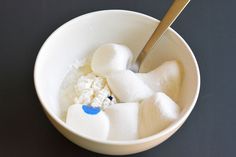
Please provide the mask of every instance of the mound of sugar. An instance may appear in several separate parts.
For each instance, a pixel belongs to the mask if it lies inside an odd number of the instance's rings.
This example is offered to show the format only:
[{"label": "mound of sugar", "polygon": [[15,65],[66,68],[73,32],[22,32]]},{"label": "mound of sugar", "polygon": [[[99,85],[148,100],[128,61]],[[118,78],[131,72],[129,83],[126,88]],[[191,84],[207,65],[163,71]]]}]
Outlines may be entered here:
[{"label": "mound of sugar", "polygon": [[130,63],[132,59],[132,53],[129,48],[128,48],[125,46],[117,44],[105,44],[100,47],[94,52],[91,63],[91,67],[93,71],[94,72],[98,75],[102,76],[106,76],[108,73],[116,71],[125,70],[126,70]]},{"label": "mound of sugar", "polygon": [[139,104],[137,103],[119,103],[111,106],[106,109],[105,112],[108,115],[110,123],[110,130],[108,138],[108,140],[133,140],[138,139],[138,116]]},{"label": "mound of sugar", "polygon": [[102,111],[98,112],[100,113],[93,114],[89,114],[84,111],[83,106],[84,105],[78,104],[74,104],[76,105],[71,105],[68,110],[66,121],[66,124],[76,131],[77,132],[83,135],[85,135],[95,139],[99,139],[103,140],[107,139],[109,133],[109,129],[110,127],[109,120],[106,114]]},{"label": "mound of sugar", "polygon": [[153,91],[158,92],[163,92],[165,93],[174,100],[177,100],[180,87],[181,83],[181,65],[176,61],[168,61],[166,62],[165,62],[154,70],[147,73],[137,73],[136,75],[146,83]]},{"label": "mound of sugar", "polygon": [[180,110],[177,104],[170,98],[164,93],[160,92],[159,92],[141,102],[139,112],[139,138],[142,138],[150,136],[155,134],[159,132],[165,128],[172,122],[177,119],[179,114]]},{"label": "mound of sugar", "polygon": [[107,81],[110,88],[114,95],[122,102],[137,102],[146,98],[150,97],[153,93],[153,91],[139,78],[136,74],[129,70],[125,70],[121,71],[118,71],[110,73],[107,77]]}]

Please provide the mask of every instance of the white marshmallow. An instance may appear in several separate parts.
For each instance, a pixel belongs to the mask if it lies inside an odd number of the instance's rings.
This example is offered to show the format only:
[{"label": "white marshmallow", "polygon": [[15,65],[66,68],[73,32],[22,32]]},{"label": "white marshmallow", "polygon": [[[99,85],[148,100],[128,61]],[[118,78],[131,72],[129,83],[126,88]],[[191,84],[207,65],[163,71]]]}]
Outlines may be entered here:
[{"label": "white marshmallow", "polygon": [[98,75],[105,76],[109,73],[113,71],[126,70],[130,63],[131,63],[132,57],[132,53],[128,47],[122,45],[116,44],[105,44],[100,47],[94,52],[91,63],[91,67],[93,71],[94,72]]},{"label": "white marshmallow", "polygon": [[164,93],[160,92],[157,93],[151,97],[141,102],[139,112],[139,138],[142,138],[150,136],[155,134],[159,132],[165,128],[172,122],[178,118],[180,110],[178,105],[170,98]]},{"label": "white marshmallow", "polygon": [[94,139],[99,139],[103,140],[107,139],[109,132],[110,125],[109,124],[109,120],[105,113],[102,111],[94,115],[89,114],[85,113],[83,109],[81,104],[76,104],[69,107],[66,120],[66,124],[76,131],[77,132],[81,134],[86,135]]},{"label": "white marshmallow", "polygon": [[176,61],[167,61],[152,71],[147,73],[137,73],[136,75],[146,83],[153,91],[158,92],[163,92],[165,93],[174,100],[177,101],[179,91],[181,83],[181,65]]},{"label": "white marshmallow", "polygon": [[110,124],[110,130],[108,138],[108,140],[133,140],[138,139],[138,116],[139,104],[137,103],[120,103],[109,106],[105,111],[109,118]]},{"label": "white marshmallow", "polygon": [[110,88],[113,93],[120,101],[121,102],[137,102],[151,96],[153,93],[153,91],[138,77],[132,71],[128,70],[126,70],[122,71],[115,72],[109,73],[111,74],[107,76],[107,81]]}]

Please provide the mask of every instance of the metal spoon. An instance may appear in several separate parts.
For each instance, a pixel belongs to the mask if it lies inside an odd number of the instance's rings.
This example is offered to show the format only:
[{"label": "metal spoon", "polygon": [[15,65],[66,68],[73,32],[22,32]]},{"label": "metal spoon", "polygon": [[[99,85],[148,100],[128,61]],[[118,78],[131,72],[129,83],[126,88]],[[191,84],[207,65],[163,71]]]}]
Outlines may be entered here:
[{"label": "metal spoon", "polygon": [[159,24],[151,36],[148,41],[145,45],[141,52],[138,56],[136,61],[132,66],[131,64],[130,70],[132,70],[134,72],[138,72],[141,64],[144,59],[153,47],[166,31],[168,28],[175,20],[183,10],[190,1],[191,0],[174,0],[174,1],[169,9],[162,20],[161,20]]}]

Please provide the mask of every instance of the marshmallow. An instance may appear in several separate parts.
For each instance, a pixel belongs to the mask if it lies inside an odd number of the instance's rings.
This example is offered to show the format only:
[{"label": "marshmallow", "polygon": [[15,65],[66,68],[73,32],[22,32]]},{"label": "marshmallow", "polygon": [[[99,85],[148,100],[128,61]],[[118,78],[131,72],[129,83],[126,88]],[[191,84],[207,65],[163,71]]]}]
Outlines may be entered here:
[{"label": "marshmallow", "polygon": [[92,108],[86,105],[76,104],[69,107],[66,120],[66,124],[79,133],[90,137],[94,139],[99,139],[103,140],[107,139],[109,132],[110,125],[109,124],[109,120],[105,113],[101,110],[98,108]]},{"label": "marshmallow", "polygon": [[109,106],[105,111],[109,118],[110,124],[110,130],[108,138],[108,140],[133,140],[138,139],[138,116],[139,104],[137,103],[120,103]]},{"label": "marshmallow", "polygon": [[137,73],[136,75],[146,83],[153,91],[158,92],[163,92],[165,93],[174,100],[177,101],[179,91],[181,82],[181,68],[180,64],[176,61],[167,61],[152,71],[147,73]]},{"label": "marshmallow", "polygon": [[151,96],[153,93],[153,91],[138,77],[132,71],[128,70],[125,70],[123,71],[114,72],[110,73],[111,74],[107,76],[107,81],[110,88],[113,93],[120,101],[121,102],[137,102],[141,100]]},{"label": "marshmallow", "polygon": [[100,47],[94,52],[91,63],[91,67],[93,71],[94,72],[98,75],[102,76],[106,76],[109,73],[113,71],[126,70],[130,63],[131,63],[132,57],[132,53],[128,47],[122,45],[116,44],[105,44]]},{"label": "marshmallow", "polygon": [[141,102],[139,112],[139,138],[142,138],[150,136],[155,134],[159,132],[165,128],[172,122],[178,118],[180,110],[177,104],[170,98],[164,93],[160,92],[157,93],[151,97]]}]

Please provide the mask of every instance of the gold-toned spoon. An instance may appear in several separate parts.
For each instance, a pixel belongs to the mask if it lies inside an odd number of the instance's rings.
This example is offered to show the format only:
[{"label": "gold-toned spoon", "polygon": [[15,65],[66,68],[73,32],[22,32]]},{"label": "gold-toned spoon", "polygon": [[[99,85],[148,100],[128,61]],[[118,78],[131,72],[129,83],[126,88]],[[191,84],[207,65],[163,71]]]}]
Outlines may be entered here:
[{"label": "gold-toned spoon", "polygon": [[175,20],[183,10],[190,1],[191,0],[174,0],[174,1],[169,9],[162,20],[161,20],[159,24],[151,36],[146,44],[137,58],[136,62],[132,65],[131,64],[130,70],[135,71],[133,72],[138,72],[141,64],[144,59],[150,51],[154,45],[156,43],[157,43],[162,36],[166,31],[168,28]]}]

